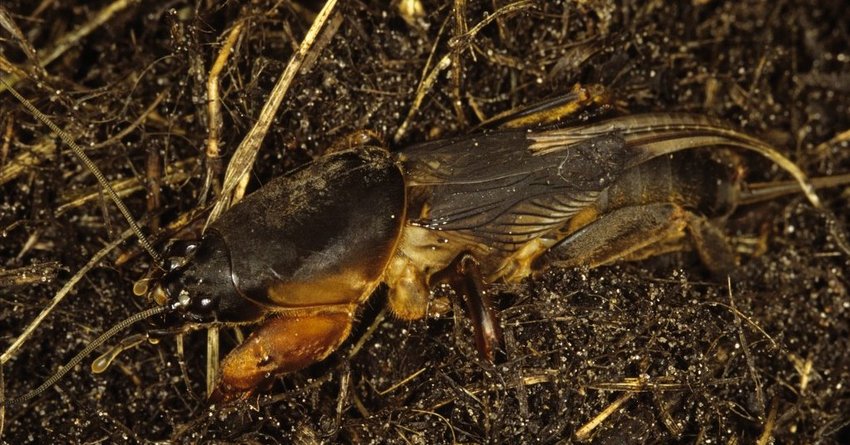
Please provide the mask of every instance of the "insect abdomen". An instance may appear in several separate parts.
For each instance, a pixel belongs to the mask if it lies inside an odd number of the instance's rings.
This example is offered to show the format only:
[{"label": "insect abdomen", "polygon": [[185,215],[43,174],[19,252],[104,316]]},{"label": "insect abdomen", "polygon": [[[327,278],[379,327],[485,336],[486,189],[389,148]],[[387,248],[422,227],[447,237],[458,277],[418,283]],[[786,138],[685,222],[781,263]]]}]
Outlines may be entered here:
[{"label": "insect abdomen", "polygon": [[667,202],[674,202],[705,216],[711,217],[725,215],[734,208],[735,196],[738,185],[736,179],[736,165],[730,152],[716,150],[711,152],[704,150],[682,151],[653,159],[628,170],[607,189],[600,194],[596,206],[596,211],[601,214],[624,207]]}]

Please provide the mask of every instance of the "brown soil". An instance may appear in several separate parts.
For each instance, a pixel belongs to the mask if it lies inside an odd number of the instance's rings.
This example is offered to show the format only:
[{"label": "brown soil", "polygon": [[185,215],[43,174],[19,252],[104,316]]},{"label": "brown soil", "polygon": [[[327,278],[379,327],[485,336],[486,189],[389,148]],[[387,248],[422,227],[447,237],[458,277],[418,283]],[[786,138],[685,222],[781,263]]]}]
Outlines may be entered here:
[{"label": "brown soil", "polygon": [[[128,351],[105,374],[93,375],[83,365],[28,405],[6,410],[1,437],[10,443],[174,442],[307,443],[573,442],[585,438],[596,443],[751,443],[771,436],[781,443],[850,443],[850,300],[847,256],[839,253],[821,216],[799,196],[741,210],[726,228],[730,235],[766,235],[767,252],[745,258],[731,288],[710,276],[691,252],[592,270],[552,270],[539,279],[497,288],[508,360],[496,367],[478,360],[463,311],[414,323],[377,318],[385,298],[379,290],[364,310],[355,336],[327,361],[277,381],[259,397],[231,408],[210,410],[203,399],[206,335],[190,335],[180,356],[174,338]],[[355,130],[372,129],[392,147],[467,132],[484,117],[566,92],[576,83],[606,85],[621,105],[632,111],[687,111],[719,116],[776,144],[812,176],[850,171],[850,11],[843,0],[810,2],[693,0],[688,2],[590,0],[521,2],[492,16],[508,1],[422,1],[424,16],[407,22],[395,1],[340,1],[341,23],[312,67],[297,74],[259,153],[250,188],[305,162]],[[22,31],[23,43],[10,34],[11,25],[0,15],[0,55],[35,80],[18,81],[17,88],[84,144],[114,140],[90,154],[113,182],[133,178],[162,193],[158,201],[137,191],[126,198],[133,214],[146,216],[145,225],[165,225],[215,197],[204,193],[208,71],[228,33],[238,21],[245,25],[221,75],[223,157],[227,160],[254,123],[275,82],[305,34],[322,2],[117,1],[128,4],[44,65],[50,47],[90,21],[113,1],[5,1],[0,8]],[[59,266],[41,283],[13,284],[24,276],[0,277],[0,329],[4,351],[72,275],[127,226],[113,206],[98,196],[94,177],[64,148],[46,149],[15,175],[9,170],[51,137],[9,94],[0,94],[0,270],[57,261]],[[101,331],[151,304],[131,294],[132,283],[147,271],[150,261],[131,240],[118,248],[82,280],[3,369],[5,395],[19,395],[35,387]],[[424,71],[452,53],[453,66],[437,76],[400,141],[392,140],[413,105]],[[843,224],[850,225],[847,192],[836,189],[821,193]],[[785,178],[767,163],[753,158],[749,174],[757,180]],[[94,192],[94,200],[60,212],[60,205]],[[161,178],[156,172],[161,165],[177,166],[173,177]],[[223,329],[223,344],[232,348],[234,333]],[[588,425],[611,407],[612,411],[593,429]],[[360,338],[364,346],[349,360],[349,353]],[[471,38],[460,38],[463,28],[479,31]]]}]

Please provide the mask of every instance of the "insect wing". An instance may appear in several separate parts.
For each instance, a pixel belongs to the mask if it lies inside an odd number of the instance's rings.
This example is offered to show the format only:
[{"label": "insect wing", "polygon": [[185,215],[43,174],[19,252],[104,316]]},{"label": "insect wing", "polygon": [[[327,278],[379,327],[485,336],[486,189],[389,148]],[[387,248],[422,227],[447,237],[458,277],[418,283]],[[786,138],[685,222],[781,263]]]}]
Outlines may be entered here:
[{"label": "insect wing", "polygon": [[621,177],[624,172],[651,159],[684,150],[714,146],[724,146],[750,149],[763,143],[708,117],[683,114],[643,114],[618,117],[584,125],[538,132],[519,130],[495,131],[478,135],[430,142],[408,148],[401,153],[412,199],[423,202],[418,213],[410,216],[414,224],[437,230],[456,231],[508,250],[560,227],[575,214],[593,204],[600,193]]},{"label": "insect wing", "polygon": [[490,244],[509,250],[516,246],[562,225],[564,221],[594,202],[599,193],[619,176],[628,163],[629,158],[622,139],[615,134],[601,135],[570,143],[569,149],[540,154],[530,149],[532,142],[527,131],[498,131],[476,136],[423,144],[406,149],[402,154],[411,195],[425,202],[417,218],[411,215],[414,224],[437,230],[465,232]]}]

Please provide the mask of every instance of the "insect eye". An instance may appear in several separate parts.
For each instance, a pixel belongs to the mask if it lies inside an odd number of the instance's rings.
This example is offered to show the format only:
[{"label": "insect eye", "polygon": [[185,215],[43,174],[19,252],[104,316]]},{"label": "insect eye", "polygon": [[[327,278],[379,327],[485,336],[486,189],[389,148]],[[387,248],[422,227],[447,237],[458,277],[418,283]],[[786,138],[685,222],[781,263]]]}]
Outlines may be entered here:
[{"label": "insect eye", "polygon": [[165,259],[164,266],[167,272],[172,272],[182,267],[186,262],[184,258],[180,257],[172,257]]},{"label": "insect eye", "polygon": [[190,297],[186,296],[189,300],[185,315],[186,314],[190,318],[200,322],[208,322],[214,320],[217,312],[219,303],[216,297],[205,295],[198,295]]},{"label": "insect eye", "polygon": [[199,242],[195,241],[190,241],[192,242],[187,242],[184,248],[183,252],[183,256],[186,257],[192,256],[196,252],[199,245]]},{"label": "insect eye", "polygon": [[194,298],[192,302],[191,308],[192,312],[200,314],[207,314],[213,312],[217,308],[218,304],[217,299],[212,297],[206,296],[201,296],[203,297]]},{"label": "insect eye", "polygon": [[199,241],[195,240],[188,241],[184,240],[173,241],[167,248],[166,251],[166,257],[178,257],[187,258],[192,256],[196,251],[199,245]]},{"label": "insect eye", "polygon": [[199,246],[199,241],[174,241],[166,250],[166,258],[164,261],[164,269],[168,272],[173,272],[184,268],[191,260],[194,256]]}]

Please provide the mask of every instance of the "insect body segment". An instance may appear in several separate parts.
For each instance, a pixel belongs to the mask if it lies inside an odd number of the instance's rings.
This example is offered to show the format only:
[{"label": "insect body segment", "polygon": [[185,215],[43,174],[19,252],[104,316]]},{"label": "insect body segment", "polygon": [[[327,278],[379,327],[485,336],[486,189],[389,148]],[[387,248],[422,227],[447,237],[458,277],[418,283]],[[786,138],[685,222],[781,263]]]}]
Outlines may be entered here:
[{"label": "insect body segment", "polygon": [[322,359],[335,349],[348,335],[357,306],[366,299],[380,282],[385,268],[396,247],[405,215],[405,191],[402,174],[386,150],[362,146],[358,151],[347,151],[327,156],[289,175],[278,178],[245,199],[211,225],[195,250],[193,259],[165,276],[156,292],[165,292],[170,299],[187,299],[183,315],[187,322],[241,323],[263,321],[262,325],[251,337],[228,356],[224,363],[220,391],[226,394],[250,391],[269,376],[296,369]]}]

